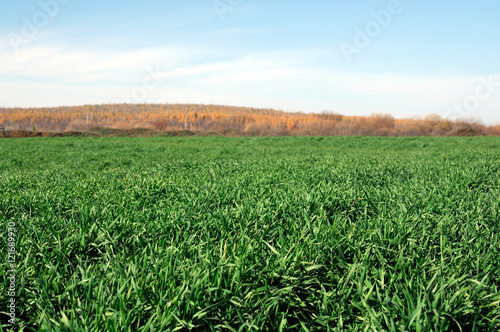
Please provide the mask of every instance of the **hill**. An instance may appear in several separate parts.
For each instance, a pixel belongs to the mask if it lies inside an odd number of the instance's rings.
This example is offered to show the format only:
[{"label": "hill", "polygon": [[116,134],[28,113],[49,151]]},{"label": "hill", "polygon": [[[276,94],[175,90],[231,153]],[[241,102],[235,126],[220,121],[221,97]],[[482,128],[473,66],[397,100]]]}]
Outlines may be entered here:
[{"label": "hill", "polygon": [[213,105],[185,104],[105,104],[46,108],[0,108],[0,128],[11,131],[27,131],[43,133],[51,132],[56,133],[86,132],[95,128],[106,128],[122,130],[133,129],[149,129],[148,134],[162,132],[191,131],[199,134],[208,133],[239,136],[285,136],[289,135],[310,136],[362,135],[367,136],[476,136],[487,135],[496,136],[500,135],[500,126],[485,126],[478,121],[467,119],[452,121],[442,118],[436,114],[430,114],[422,119],[394,119],[390,114],[374,114],[368,117],[346,116],[330,112],[316,113],[291,113],[270,109]]}]

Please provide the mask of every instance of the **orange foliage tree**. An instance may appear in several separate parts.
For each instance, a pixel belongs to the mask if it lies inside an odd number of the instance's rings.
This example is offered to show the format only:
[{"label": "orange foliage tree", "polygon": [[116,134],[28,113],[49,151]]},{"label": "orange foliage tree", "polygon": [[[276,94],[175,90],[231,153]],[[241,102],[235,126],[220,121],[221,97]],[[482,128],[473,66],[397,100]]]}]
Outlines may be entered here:
[{"label": "orange foliage tree", "polygon": [[265,135],[269,136],[288,135],[360,135],[383,136],[445,136],[500,135],[500,126],[492,126],[488,127],[473,119],[462,119],[455,121],[444,119],[436,114],[430,114],[422,119],[394,119],[390,114],[375,114],[366,117],[346,116],[326,111],[322,113],[291,113],[269,109],[212,105],[188,104],[107,104],[44,108],[0,108],[0,127],[12,130],[25,130],[58,132],[71,131],[83,131],[100,127],[105,127],[125,129],[142,127],[160,131],[168,131],[189,130],[199,132],[212,132],[231,135]]}]

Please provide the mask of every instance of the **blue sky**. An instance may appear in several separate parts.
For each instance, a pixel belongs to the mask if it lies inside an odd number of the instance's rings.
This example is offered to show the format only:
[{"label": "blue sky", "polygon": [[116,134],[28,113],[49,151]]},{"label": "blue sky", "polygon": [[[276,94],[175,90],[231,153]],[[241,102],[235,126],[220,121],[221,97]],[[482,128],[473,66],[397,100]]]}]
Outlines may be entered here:
[{"label": "blue sky", "polygon": [[476,117],[488,124],[500,123],[500,19],[500,1],[403,0],[352,2],[345,1],[203,0],[122,1],[112,0],[46,0],[36,1],[1,0],[0,5],[0,106],[52,106],[123,102],[197,103],[268,107],[290,111],[319,112],[327,110],[349,115],[366,115],[383,112],[402,118],[437,113],[444,117]]}]

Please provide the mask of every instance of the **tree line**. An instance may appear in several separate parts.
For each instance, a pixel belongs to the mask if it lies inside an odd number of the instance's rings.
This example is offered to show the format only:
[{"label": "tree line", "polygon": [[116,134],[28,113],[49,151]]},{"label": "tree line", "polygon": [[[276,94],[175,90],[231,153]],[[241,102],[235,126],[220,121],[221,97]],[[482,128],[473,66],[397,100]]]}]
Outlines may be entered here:
[{"label": "tree line", "polygon": [[0,127],[11,131],[16,130],[50,132],[85,131],[96,128],[134,129],[143,128],[158,131],[174,131],[185,130],[226,135],[270,136],[299,135],[321,136],[330,135],[402,136],[468,136],[491,135],[500,136],[500,126],[486,126],[476,119],[465,118],[452,121],[435,114],[429,114],[422,118],[396,119],[388,114],[373,114],[369,116],[346,116],[327,111],[320,113],[287,112],[269,109],[215,105],[183,104],[106,104],[98,105],[71,106],[48,108],[0,108]]}]

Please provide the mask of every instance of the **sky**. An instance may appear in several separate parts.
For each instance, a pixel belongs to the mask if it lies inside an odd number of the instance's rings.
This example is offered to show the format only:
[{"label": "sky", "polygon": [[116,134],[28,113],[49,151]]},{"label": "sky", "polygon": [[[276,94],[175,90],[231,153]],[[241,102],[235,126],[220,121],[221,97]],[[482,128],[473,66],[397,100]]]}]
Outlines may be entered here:
[{"label": "sky", "polygon": [[39,107],[109,103],[198,103],[271,108],[293,112],[333,112],[346,115],[369,115],[375,113],[389,113],[397,118],[422,117],[435,112],[445,118],[476,118],[487,124],[500,124],[500,2],[496,0],[461,1],[441,0],[338,1],[216,0],[146,0],[142,1],[94,0],[0,0],[0,107]]}]

